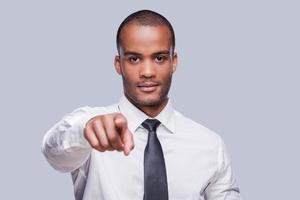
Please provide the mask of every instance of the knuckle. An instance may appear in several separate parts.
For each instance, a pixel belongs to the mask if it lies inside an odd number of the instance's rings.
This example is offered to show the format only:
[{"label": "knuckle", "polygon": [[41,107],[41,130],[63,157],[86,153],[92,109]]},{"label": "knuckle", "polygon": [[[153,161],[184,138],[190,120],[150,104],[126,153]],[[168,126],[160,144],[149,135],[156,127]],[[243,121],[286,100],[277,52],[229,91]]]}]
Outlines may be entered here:
[{"label": "knuckle", "polygon": [[99,148],[96,149],[101,152],[105,152],[105,150],[99,147]]},{"label": "knuckle", "polygon": [[116,150],[110,146],[106,149],[109,151],[111,151]]},{"label": "knuckle", "polygon": [[102,124],[104,127],[110,127],[112,123],[112,118],[107,115],[105,115],[104,117],[103,115]]},{"label": "knuckle", "polygon": [[120,146],[119,140],[115,139],[113,140],[110,141],[110,142],[113,148],[114,147],[116,149],[121,149],[121,144]]},{"label": "knuckle", "polygon": [[114,134],[112,135],[110,135],[109,138],[110,142],[115,143],[118,141],[118,137]]},{"label": "knuckle", "polygon": [[104,152],[105,150],[99,145],[101,144],[94,142],[96,143],[91,144],[92,148],[93,148],[99,151]]},{"label": "knuckle", "polygon": [[116,113],[115,116],[115,120],[119,121],[120,122],[127,122],[127,121],[124,115],[120,113]]},{"label": "knuckle", "polygon": [[109,149],[110,145],[107,143],[103,143],[102,141],[101,145],[103,149]]},{"label": "knuckle", "polygon": [[90,126],[96,122],[96,121],[100,121],[98,120],[102,117],[100,116],[95,116],[91,118],[91,120],[90,118],[86,124],[86,126]]},{"label": "knuckle", "polygon": [[94,148],[98,149],[100,147],[98,142],[94,141],[90,141],[90,145]]},{"label": "knuckle", "polygon": [[105,114],[107,115],[103,115],[102,120],[102,121],[106,123],[109,122],[110,118],[111,120],[111,115],[109,114]]},{"label": "knuckle", "polygon": [[99,120],[95,120],[92,124],[92,128],[95,130],[96,129],[101,125]]}]

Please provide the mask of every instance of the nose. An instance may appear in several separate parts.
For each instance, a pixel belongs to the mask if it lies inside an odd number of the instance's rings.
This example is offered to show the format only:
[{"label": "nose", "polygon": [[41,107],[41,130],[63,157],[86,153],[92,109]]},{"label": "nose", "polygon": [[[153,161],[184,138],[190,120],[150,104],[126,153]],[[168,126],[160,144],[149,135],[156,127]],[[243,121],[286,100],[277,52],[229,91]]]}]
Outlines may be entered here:
[{"label": "nose", "polygon": [[150,61],[152,60],[148,60],[148,59],[144,61],[141,67],[140,72],[140,77],[150,78],[154,76],[155,76],[156,71],[155,68],[155,64]]}]

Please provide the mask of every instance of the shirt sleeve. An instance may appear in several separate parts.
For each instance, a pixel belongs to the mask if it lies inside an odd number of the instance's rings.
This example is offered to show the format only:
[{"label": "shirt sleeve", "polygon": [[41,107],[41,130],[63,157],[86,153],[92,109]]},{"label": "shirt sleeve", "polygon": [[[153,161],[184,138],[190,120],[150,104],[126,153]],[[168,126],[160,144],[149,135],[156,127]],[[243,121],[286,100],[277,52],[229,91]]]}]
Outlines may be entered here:
[{"label": "shirt sleeve", "polygon": [[220,137],[219,139],[220,143],[219,141],[218,162],[218,169],[213,180],[212,181],[208,186],[206,189],[205,195],[205,199],[208,200],[241,200],[240,191],[236,184],[236,180],[233,174],[233,173],[230,161],[226,147],[224,143]]},{"label": "shirt sleeve", "polygon": [[70,172],[78,168],[84,164],[88,159],[91,151],[91,147],[83,135],[83,130],[87,121],[96,115],[91,113],[92,107],[85,106],[74,110],[73,112],[67,114],[58,122],[52,127],[48,130],[43,139],[42,146],[42,151],[50,165],[57,170],[63,172]]}]

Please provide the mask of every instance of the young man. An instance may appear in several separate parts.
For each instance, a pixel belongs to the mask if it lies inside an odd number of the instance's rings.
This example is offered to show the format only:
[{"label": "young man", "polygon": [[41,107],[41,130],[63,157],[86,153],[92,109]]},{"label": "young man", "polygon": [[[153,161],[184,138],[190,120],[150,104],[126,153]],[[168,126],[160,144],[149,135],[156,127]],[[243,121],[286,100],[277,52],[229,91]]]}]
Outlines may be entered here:
[{"label": "young man", "polygon": [[117,35],[117,42],[118,54],[115,58],[115,70],[122,77],[124,93],[119,102],[107,107],[82,107],[66,115],[48,131],[43,140],[43,152],[49,163],[56,169],[63,172],[71,172],[73,180],[76,200],[82,199],[87,200],[176,200],[240,200],[239,189],[235,184],[235,180],[225,147],[220,136],[199,124],[184,116],[173,108],[168,93],[171,85],[172,75],[176,71],[177,61],[177,55],[175,51],[175,38],[173,28],[166,18],[155,12],[148,10],[141,10],[130,15],[121,23]]}]

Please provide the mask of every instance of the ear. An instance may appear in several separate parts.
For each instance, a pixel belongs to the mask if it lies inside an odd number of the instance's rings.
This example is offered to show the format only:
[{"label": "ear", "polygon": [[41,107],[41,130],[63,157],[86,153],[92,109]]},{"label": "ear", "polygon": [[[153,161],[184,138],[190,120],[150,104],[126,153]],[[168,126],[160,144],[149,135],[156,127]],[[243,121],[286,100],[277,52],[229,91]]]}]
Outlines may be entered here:
[{"label": "ear", "polygon": [[116,55],[114,60],[114,64],[116,72],[120,75],[122,74],[121,71],[121,63],[120,56]]},{"label": "ear", "polygon": [[172,57],[172,73],[174,73],[176,71],[178,62],[177,54],[175,51]]}]

